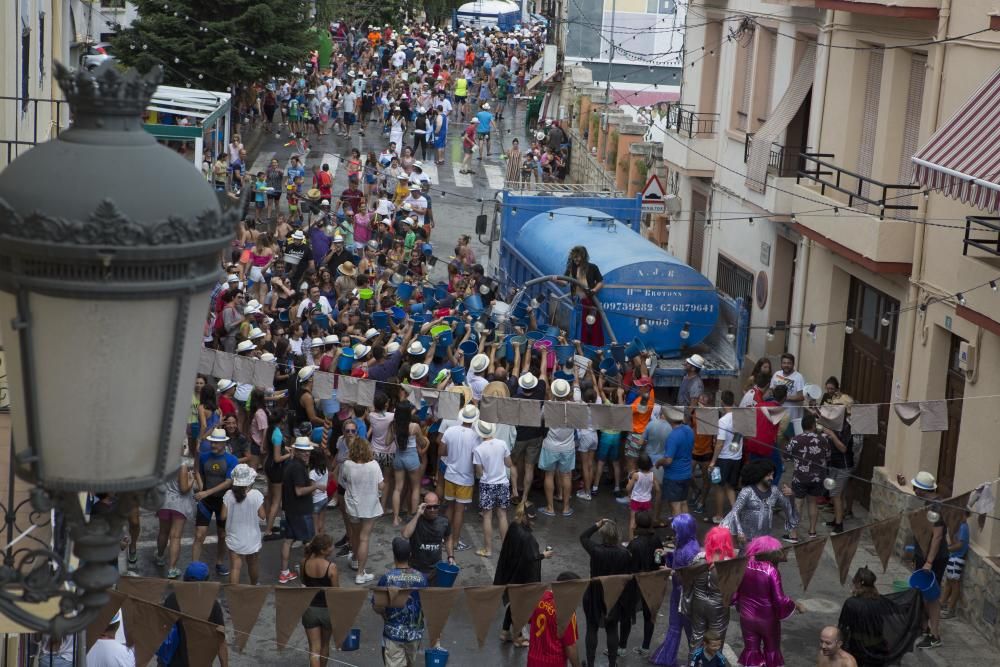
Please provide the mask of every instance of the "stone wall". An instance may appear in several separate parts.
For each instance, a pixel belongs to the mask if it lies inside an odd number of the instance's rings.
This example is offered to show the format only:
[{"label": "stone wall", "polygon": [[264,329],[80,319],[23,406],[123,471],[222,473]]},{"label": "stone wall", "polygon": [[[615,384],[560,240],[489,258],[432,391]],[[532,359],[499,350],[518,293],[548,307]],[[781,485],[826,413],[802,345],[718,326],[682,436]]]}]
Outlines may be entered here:
[{"label": "stone wall", "polygon": [[[996,648],[1000,649],[1000,628],[997,624],[1000,607],[1000,567],[976,546],[972,545],[967,555],[962,584],[962,597],[958,609],[960,618],[974,627]],[[878,467],[873,471],[871,498],[871,520],[875,521],[905,512],[920,506],[913,496],[896,492],[889,487],[899,488],[886,468]],[[896,539],[896,555],[906,557],[904,547],[911,542],[912,533],[905,517]],[[969,520],[974,523],[977,519],[973,515]],[[977,528],[971,525],[973,532]]]}]

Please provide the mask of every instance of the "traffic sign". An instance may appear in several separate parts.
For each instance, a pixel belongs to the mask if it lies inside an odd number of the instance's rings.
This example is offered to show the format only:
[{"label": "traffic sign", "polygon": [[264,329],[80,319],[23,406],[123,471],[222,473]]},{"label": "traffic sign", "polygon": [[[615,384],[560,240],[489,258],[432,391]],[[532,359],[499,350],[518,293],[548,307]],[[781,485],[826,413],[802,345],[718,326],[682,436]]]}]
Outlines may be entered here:
[{"label": "traffic sign", "polygon": [[649,177],[642,193],[641,209],[642,213],[664,213],[666,209],[664,198],[665,194],[662,184],[657,176],[654,174]]}]

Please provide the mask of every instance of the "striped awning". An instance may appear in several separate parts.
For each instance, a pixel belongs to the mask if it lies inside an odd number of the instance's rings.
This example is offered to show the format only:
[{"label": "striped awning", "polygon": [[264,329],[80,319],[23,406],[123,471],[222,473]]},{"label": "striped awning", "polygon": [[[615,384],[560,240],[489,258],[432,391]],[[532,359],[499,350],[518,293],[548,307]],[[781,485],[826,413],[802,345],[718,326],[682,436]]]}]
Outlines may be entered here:
[{"label": "striped awning", "polygon": [[982,85],[912,158],[915,165],[914,180],[925,188],[937,190],[946,195],[985,211],[1000,212],[1000,102],[1000,68]]}]

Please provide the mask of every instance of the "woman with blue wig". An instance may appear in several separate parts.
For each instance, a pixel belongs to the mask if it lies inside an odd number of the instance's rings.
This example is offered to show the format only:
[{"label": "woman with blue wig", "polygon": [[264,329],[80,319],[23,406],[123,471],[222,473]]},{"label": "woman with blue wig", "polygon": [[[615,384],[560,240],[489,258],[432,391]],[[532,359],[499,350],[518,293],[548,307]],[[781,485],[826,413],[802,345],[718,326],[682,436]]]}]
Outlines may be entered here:
[{"label": "woman with blue wig", "polygon": [[697,536],[697,522],[691,515],[686,513],[675,516],[671,523],[675,536],[675,551],[666,555],[665,566],[674,569],[669,606],[669,624],[666,636],[663,642],[650,658],[652,664],[673,667],[678,666],[677,655],[681,640],[682,629],[690,638],[691,631],[689,618],[680,612],[680,599],[683,587],[680,575],[676,571],[692,564],[701,549]]}]

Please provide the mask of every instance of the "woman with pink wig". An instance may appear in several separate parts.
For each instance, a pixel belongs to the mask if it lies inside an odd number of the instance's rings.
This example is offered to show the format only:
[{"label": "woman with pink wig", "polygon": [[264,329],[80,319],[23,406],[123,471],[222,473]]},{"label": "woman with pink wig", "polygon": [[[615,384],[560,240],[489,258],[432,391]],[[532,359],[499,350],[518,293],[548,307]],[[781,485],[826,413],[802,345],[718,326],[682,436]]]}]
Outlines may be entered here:
[{"label": "woman with pink wig", "polygon": [[661,665],[671,667],[678,665],[677,656],[683,629],[690,639],[691,630],[688,617],[680,611],[680,601],[682,586],[682,580],[676,570],[689,566],[701,550],[697,536],[697,522],[691,515],[685,513],[672,518],[671,527],[675,534],[675,551],[666,555],[666,566],[674,570],[669,608],[669,624],[667,634],[662,644],[650,657],[650,662],[655,665]]},{"label": "woman with pink wig", "polygon": [[784,667],[785,663],[780,647],[781,639],[781,621],[790,616],[796,610],[803,612],[802,606],[785,595],[777,564],[786,559],[781,544],[775,537],[761,535],[750,542],[745,553],[748,559],[744,577],[732,600],[739,612],[744,646],[738,662],[746,667]]},{"label": "woman with pink wig", "polygon": [[709,564],[708,568],[698,575],[689,589],[685,589],[681,602],[682,612],[688,615],[691,627],[689,638],[689,650],[692,654],[704,641],[705,632],[709,630],[716,631],[724,644],[730,616],[728,605],[724,604],[723,597],[718,585],[716,573],[713,564],[719,561],[731,559],[735,556],[731,533],[725,527],[717,526],[710,530],[706,536],[704,548],[695,559],[691,566]]}]

